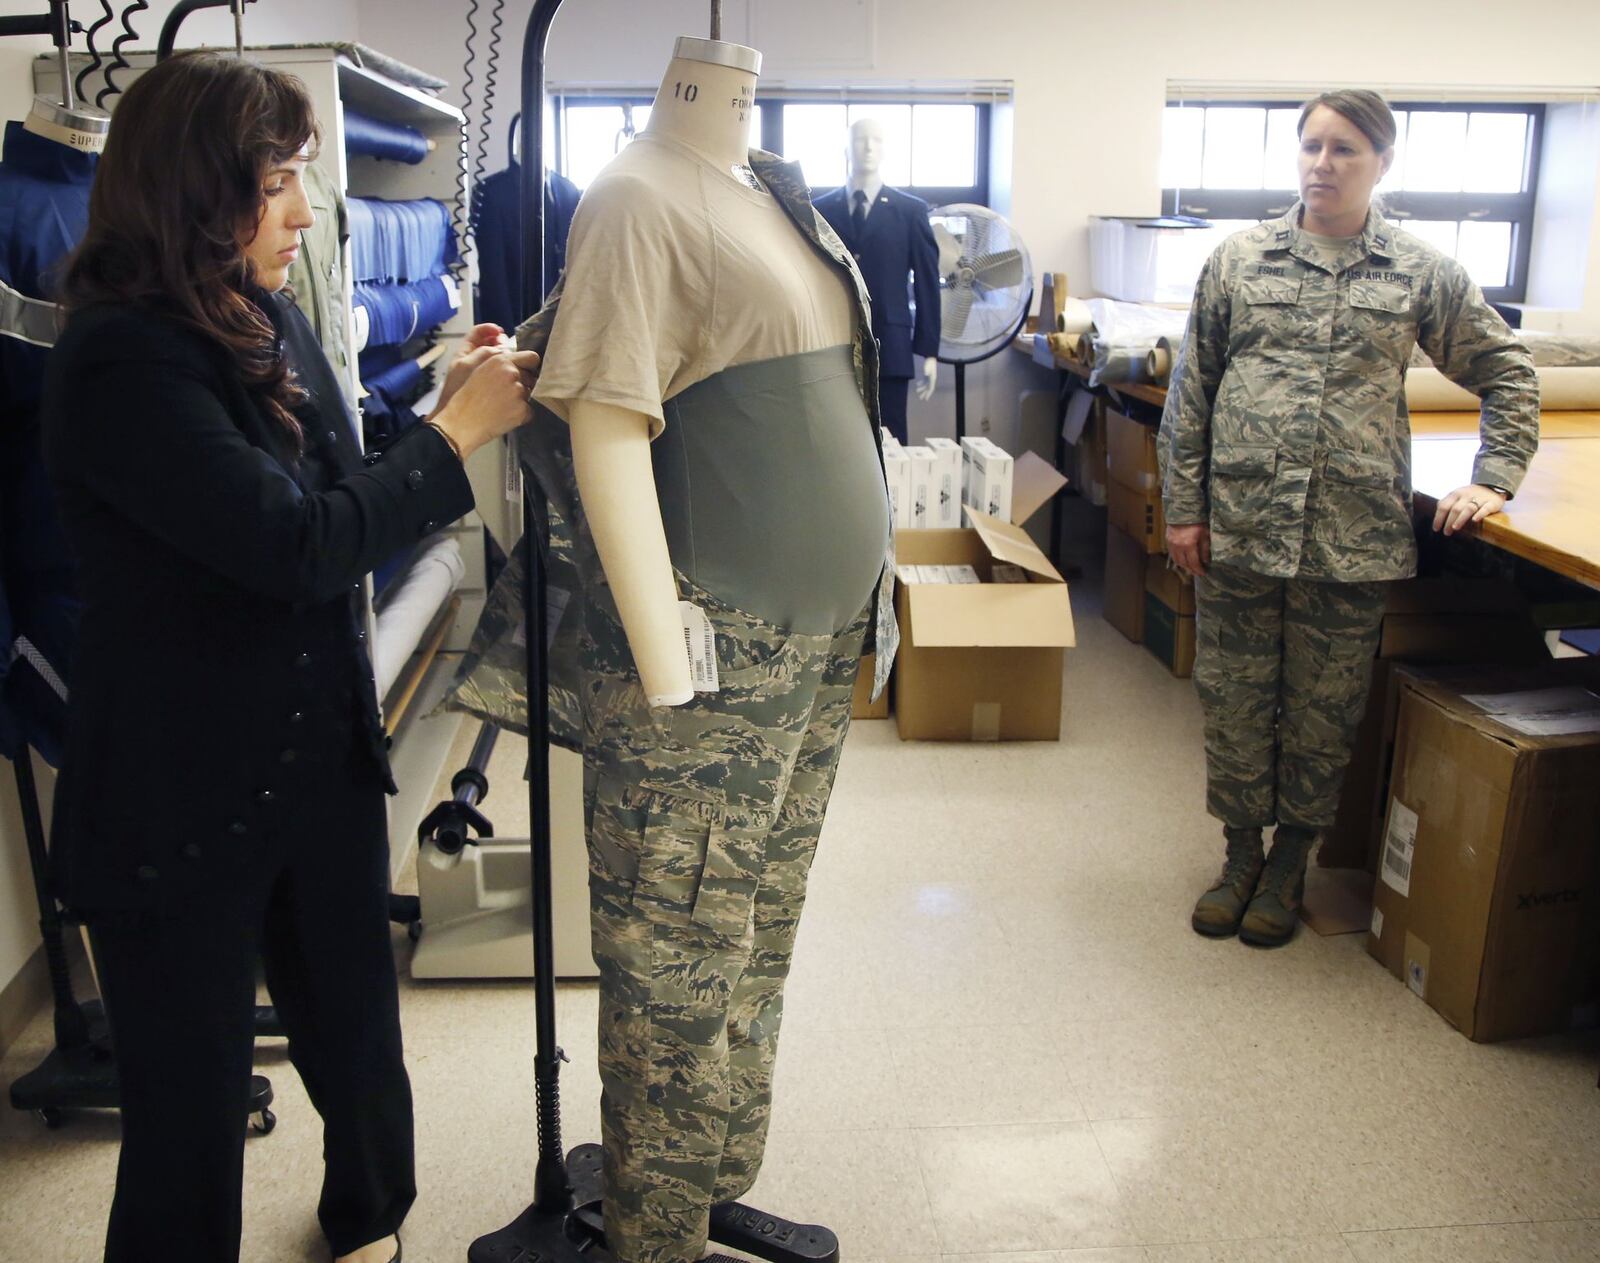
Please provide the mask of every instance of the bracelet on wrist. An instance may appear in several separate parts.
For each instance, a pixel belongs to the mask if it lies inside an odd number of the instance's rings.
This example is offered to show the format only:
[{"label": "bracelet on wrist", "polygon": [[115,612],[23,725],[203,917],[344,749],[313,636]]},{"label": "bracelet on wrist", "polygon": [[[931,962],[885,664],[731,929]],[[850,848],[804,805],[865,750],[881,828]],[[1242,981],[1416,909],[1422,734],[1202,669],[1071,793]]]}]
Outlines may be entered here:
[{"label": "bracelet on wrist", "polygon": [[459,443],[438,423],[430,420],[425,423],[442,437],[452,451],[456,458],[464,464],[464,457]]}]

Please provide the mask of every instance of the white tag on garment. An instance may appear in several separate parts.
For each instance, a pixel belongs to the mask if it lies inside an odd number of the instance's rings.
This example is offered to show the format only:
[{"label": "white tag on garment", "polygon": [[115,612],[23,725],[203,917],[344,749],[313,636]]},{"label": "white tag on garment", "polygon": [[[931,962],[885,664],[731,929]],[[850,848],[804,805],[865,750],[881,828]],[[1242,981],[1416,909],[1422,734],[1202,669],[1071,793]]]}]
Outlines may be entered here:
[{"label": "white tag on garment", "polygon": [[690,602],[680,600],[679,605],[684,631],[693,687],[696,692],[714,693],[720,691],[713,629],[707,616],[699,607]]},{"label": "white tag on garment", "polygon": [[442,273],[439,278],[445,290],[452,311],[459,311],[461,300],[461,295],[459,286],[453,277],[448,273]]}]

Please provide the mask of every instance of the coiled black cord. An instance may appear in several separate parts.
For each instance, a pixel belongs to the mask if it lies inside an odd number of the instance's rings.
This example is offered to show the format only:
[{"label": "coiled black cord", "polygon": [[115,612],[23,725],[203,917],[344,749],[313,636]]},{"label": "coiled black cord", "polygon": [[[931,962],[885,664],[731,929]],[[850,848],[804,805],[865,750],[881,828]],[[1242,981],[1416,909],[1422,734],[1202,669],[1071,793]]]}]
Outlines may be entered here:
[{"label": "coiled black cord", "polygon": [[112,61],[105,68],[106,85],[96,97],[95,103],[98,108],[105,109],[105,100],[123,91],[114,78],[117,71],[128,68],[130,64],[123,55],[122,48],[139,37],[132,25],[132,19],[135,14],[150,8],[148,0],[131,0],[121,15],[122,31],[112,43]]},{"label": "coiled black cord", "polygon": [[483,90],[483,101],[478,132],[478,141],[474,157],[473,175],[475,181],[482,178],[487,164],[488,146],[500,62],[505,0],[493,0]]},{"label": "coiled black cord", "polygon": [[86,99],[84,85],[87,79],[102,67],[103,60],[96,46],[96,37],[99,31],[115,20],[115,10],[110,0],[101,0],[102,15],[88,27],[85,36],[87,47],[91,60],[77,75],[74,82],[77,99],[82,100]]},{"label": "coiled black cord", "polygon": [[458,241],[458,259],[450,267],[458,282],[465,273],[473,243],[468,227],[471,216],[467,190],[471,157],[469,145],[475,74],[475,47],[479,37],[478,14],[481,0],[468,0],[467,17],[468,32],[463,67],[462,87],[464,124],[462,141],[457,160],[456,196],[451,214],[451,224]]}]

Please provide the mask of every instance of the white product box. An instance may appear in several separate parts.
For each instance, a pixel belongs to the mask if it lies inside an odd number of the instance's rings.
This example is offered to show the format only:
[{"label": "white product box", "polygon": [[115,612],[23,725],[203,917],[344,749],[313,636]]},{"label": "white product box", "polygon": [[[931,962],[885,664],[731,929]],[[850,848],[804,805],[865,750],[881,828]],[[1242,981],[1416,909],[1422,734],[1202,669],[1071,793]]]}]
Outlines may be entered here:
[{"label": "white product box", "polygon": [[933,453],[935,464],[933,475],[936,503],[929,526],[942,529],[955,529],[962,525],[961,511],[964,474],[962,449],[955,440],[943,438],[929,438],[926,445]]},{"label": "white product box", "polygon": [[1026,572],[1019,566],[1001,563],[996,563],[991,568],[991,583],[1013,584],[1029,582]]},{"label": "white product box", "polygon": [[924,446],[908,446],[903,449],[909,461],[909,482],[910,528],[915,529],[927,529],[936,525],[933,514],[937,504],[937,495],[934,484],[935,456],[931,448]]},{"label": "white product box", "polygon": [[1012,457],[987,438],[967,437],[962,440],[965,476],[965,502],[969,507],[1005,522],[1010,523],[1014,463]]},{"label": "white product box", "polygon": [[910,527],[911,474],[910,459],[899,445],[895,443],[894,447],[886,446],[883,453],[886,478],[889,493],[891,518],[897,528]]},{"label": "white product box", "polygon": [[977,584],[981,581],[974,567],[970,565],[952,565],[945,566],[947,582],[954,584]]}]

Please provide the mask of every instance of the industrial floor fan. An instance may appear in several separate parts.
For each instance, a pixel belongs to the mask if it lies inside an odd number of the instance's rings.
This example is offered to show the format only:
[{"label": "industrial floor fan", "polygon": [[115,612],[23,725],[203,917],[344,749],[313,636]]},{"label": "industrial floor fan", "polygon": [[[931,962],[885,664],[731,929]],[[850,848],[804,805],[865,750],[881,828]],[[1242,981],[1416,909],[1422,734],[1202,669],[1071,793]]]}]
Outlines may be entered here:
[{"label": "industrial floor fan", "polygon": [[[581,1145],[565,1155],[562,1144],[559,1075],[565,1056],[556,1043],[549,769],[548,672],[545,637],[526,634],[529,749],[530,852],[535,965],[537,1158],[533,1203],[508,1225],[471,1243],[468,1263],[599,1263],[612,1257],[605,1246],[601,1212],[603,1152],[598,1144]],[[521,205],[524,251],[522,295],[524,310],[535,311],[542,305],[544,218],[543,180],[544,54],[549,28],[563,0],[535,0],[526,31],[523,54]],[[711,1208],[711,1241],[775,1263],[837,1263],[838,1237],[821,1226],[793,1223],[734,1201]],[[546,581],[542,555],[547,517],[536,479],[523,468],[523,543],[527,564],[523,626],[548,629]],[[711,0],[711,40],[721,40],[721,0]]]},{"label": "industrial floor fan", "polygon": [[1008,221],[990,208],[974,204],[956,203],[931,210],[930,220],[938,246],[941,304],[941,339],[938,360],[954,365],[956,378],[956,439],[966,436],[966,366],[989,358],[1006,348],[1022,330],[1032,304],[1033,271],[1029,252]]}]

